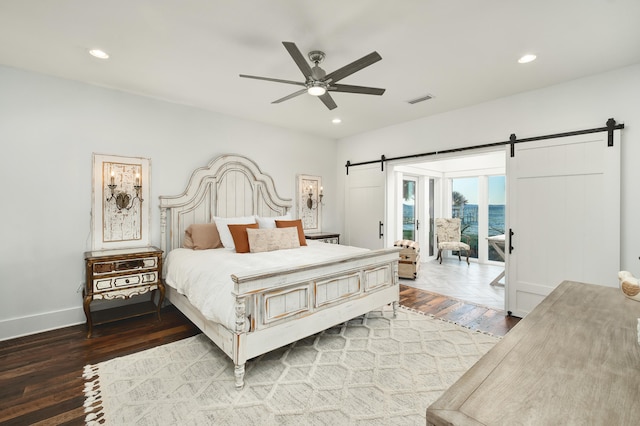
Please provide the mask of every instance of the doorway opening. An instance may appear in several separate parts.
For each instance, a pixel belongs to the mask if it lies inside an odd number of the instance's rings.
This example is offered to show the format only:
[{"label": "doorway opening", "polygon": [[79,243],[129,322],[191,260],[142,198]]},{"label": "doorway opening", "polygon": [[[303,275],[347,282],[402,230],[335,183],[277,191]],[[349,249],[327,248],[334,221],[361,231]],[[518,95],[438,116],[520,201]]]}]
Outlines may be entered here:
[{"label": "doorway opening", "polygon": [[[394,209],[397,213],[395,226],[397,239],[410,239],[419,242],[421,249],[420,271],[416,280],[402,280],[402,284],[440,294],[467,302],[501,310],[505,310],[505,278],[495,279],[505,271],[504,259],[491,243],[491,237],[499,237],[506,232],[506,158],[504,150],[460,156],[452,156],[435,160],[398,164],[393,166],[394,184],[399,196],[391,197],[396,205]],[[471,264],[458,260],[457,253],[444,252],[442,264],[437,261],[437,241],[434,220],[440,217],[457,217],[461,219],[463,240],[471,245],[470,258]]]}]

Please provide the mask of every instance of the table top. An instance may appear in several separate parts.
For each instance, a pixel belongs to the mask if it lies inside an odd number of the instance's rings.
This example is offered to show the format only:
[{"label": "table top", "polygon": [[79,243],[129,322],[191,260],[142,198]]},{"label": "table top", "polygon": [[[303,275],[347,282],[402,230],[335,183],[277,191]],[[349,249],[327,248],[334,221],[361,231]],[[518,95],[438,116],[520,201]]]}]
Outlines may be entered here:
[{"label": "table top", "polygon": [[427,409],[427,423],[435,425],[591,424],[616,425],[637,424],[640,419],[640,348],[637,328],[640,315],[640,303],[626,298],[618,288],[566,281],[561,284],[434,403]]},{"label": "table top", "polygon": [[306,233],[305,231],[305,237],[308,239],[315,239],[330,238],[339,237],[340,235],[339,233],[327,232],[322,232]]},{"label": "table top", "polygon": [[162,251],[158,248],[154,246],[146,246],[144,247],[125,248],[119,249],[109,249],[89,251],[85,252],[85,259],[88,259],[106,256],[134,255],[145,253],[161,253]]}]

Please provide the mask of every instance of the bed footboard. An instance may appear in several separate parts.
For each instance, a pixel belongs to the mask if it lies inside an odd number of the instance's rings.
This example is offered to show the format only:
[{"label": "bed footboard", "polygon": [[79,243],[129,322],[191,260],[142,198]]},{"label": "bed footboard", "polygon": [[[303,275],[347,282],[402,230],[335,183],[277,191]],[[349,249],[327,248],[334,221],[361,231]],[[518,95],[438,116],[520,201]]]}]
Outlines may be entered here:
[{"label": "bed footboard", "polygon": [[[247,360],[277,348],[314,334],[355,317],[388,304],[392,304],[395,312],[399,298],[398,270],[399,247],[366,252],[329,262],[300,267],[274,270],[258,274],[232,275],[234,285],[236,324],[233,360],[235,364],[236,386],[240,388],[244,385],[244,365]],[[250,322],[249,331],[245,331],[247,317]]]}]

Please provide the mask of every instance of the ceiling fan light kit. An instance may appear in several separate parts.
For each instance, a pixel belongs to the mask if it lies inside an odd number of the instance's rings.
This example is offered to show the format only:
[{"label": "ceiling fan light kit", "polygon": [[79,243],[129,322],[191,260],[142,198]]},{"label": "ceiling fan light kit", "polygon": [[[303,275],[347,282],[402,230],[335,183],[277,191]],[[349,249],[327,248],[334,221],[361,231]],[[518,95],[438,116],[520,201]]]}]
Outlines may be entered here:
[{"label": "ceiling fan light kit", "polygon": [[313,96],[320,96],[325,94],[327,90],[325,86],[320,82],[311,82],[311,83],[307,89],[308,94],[312,95]]},{"label": "ceiling fan light kit", "polygon": [[328,74],[318,65],[325,59],[325,53],[317,50],[309,52],[308,57],[314,66],[310,66],[296,45],[292,42],[282,42],[285,47],[305,78],[304,82],[295,81],[240,74],[240,77],[297,85],[304,88],[284,97],[274,101],[271,103],[279,103],[306,93],[319,98],[330,111],[338,106],[328,92],[332,91],[346,93],[366,94],[379,96],[384,93],[385,89],[361,86],[334,84],[348,76],[382,59],[378,52],[373,52],[337,70]]}]

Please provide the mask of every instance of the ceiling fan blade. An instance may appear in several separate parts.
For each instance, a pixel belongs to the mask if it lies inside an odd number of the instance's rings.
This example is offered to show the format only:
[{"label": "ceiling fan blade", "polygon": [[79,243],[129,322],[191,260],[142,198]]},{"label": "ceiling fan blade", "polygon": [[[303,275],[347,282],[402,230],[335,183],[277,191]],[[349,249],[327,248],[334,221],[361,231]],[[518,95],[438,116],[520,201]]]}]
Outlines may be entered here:
[{"label": "ceiling fan blade", "polygon": [[310,78],[312,74],[311,68],[307,60],[302,54],[295,44],[296,43],[290,42],[282,42],[285,47],[299,68],[306,79]]},{"label": "ceiling fan blade", "polygon": [[248,75],[240,74],[239,76],[244,78],[248,78],[262,80],[268,81],[275,82],[305,86],[305,83],[288,80],[279,79],[264,77]]},{"label": "ceiling fan blade", "polygon": [[326,93],[318,97],[325,105],[330,110],[337,108],[337,105],[333,99],[328,92],[324,92]]},{"label": "ceiling fan blade", "polygon": [[384,94],[386,89],[369,87],[357,86],[352,85],[336,84],[337,85],[330,86],[328,90],[333,91],[347,93],[353,93],[375,95],[380,95]]},{"label": "ceiling fan blade", "polygon": [[271,103],[273,104],[280,103],[287,100],[298,96],[307,92],[307,88],[300,90],[293,93],[282,98],[276,100]]},{"label": "ceiling fan blade", "polygon": [[378,61],[383,58],[375,51],[337,70],[332,72],[326,76],[323,80],[325,81],[331,79],[332,82],[336,82]]}]

